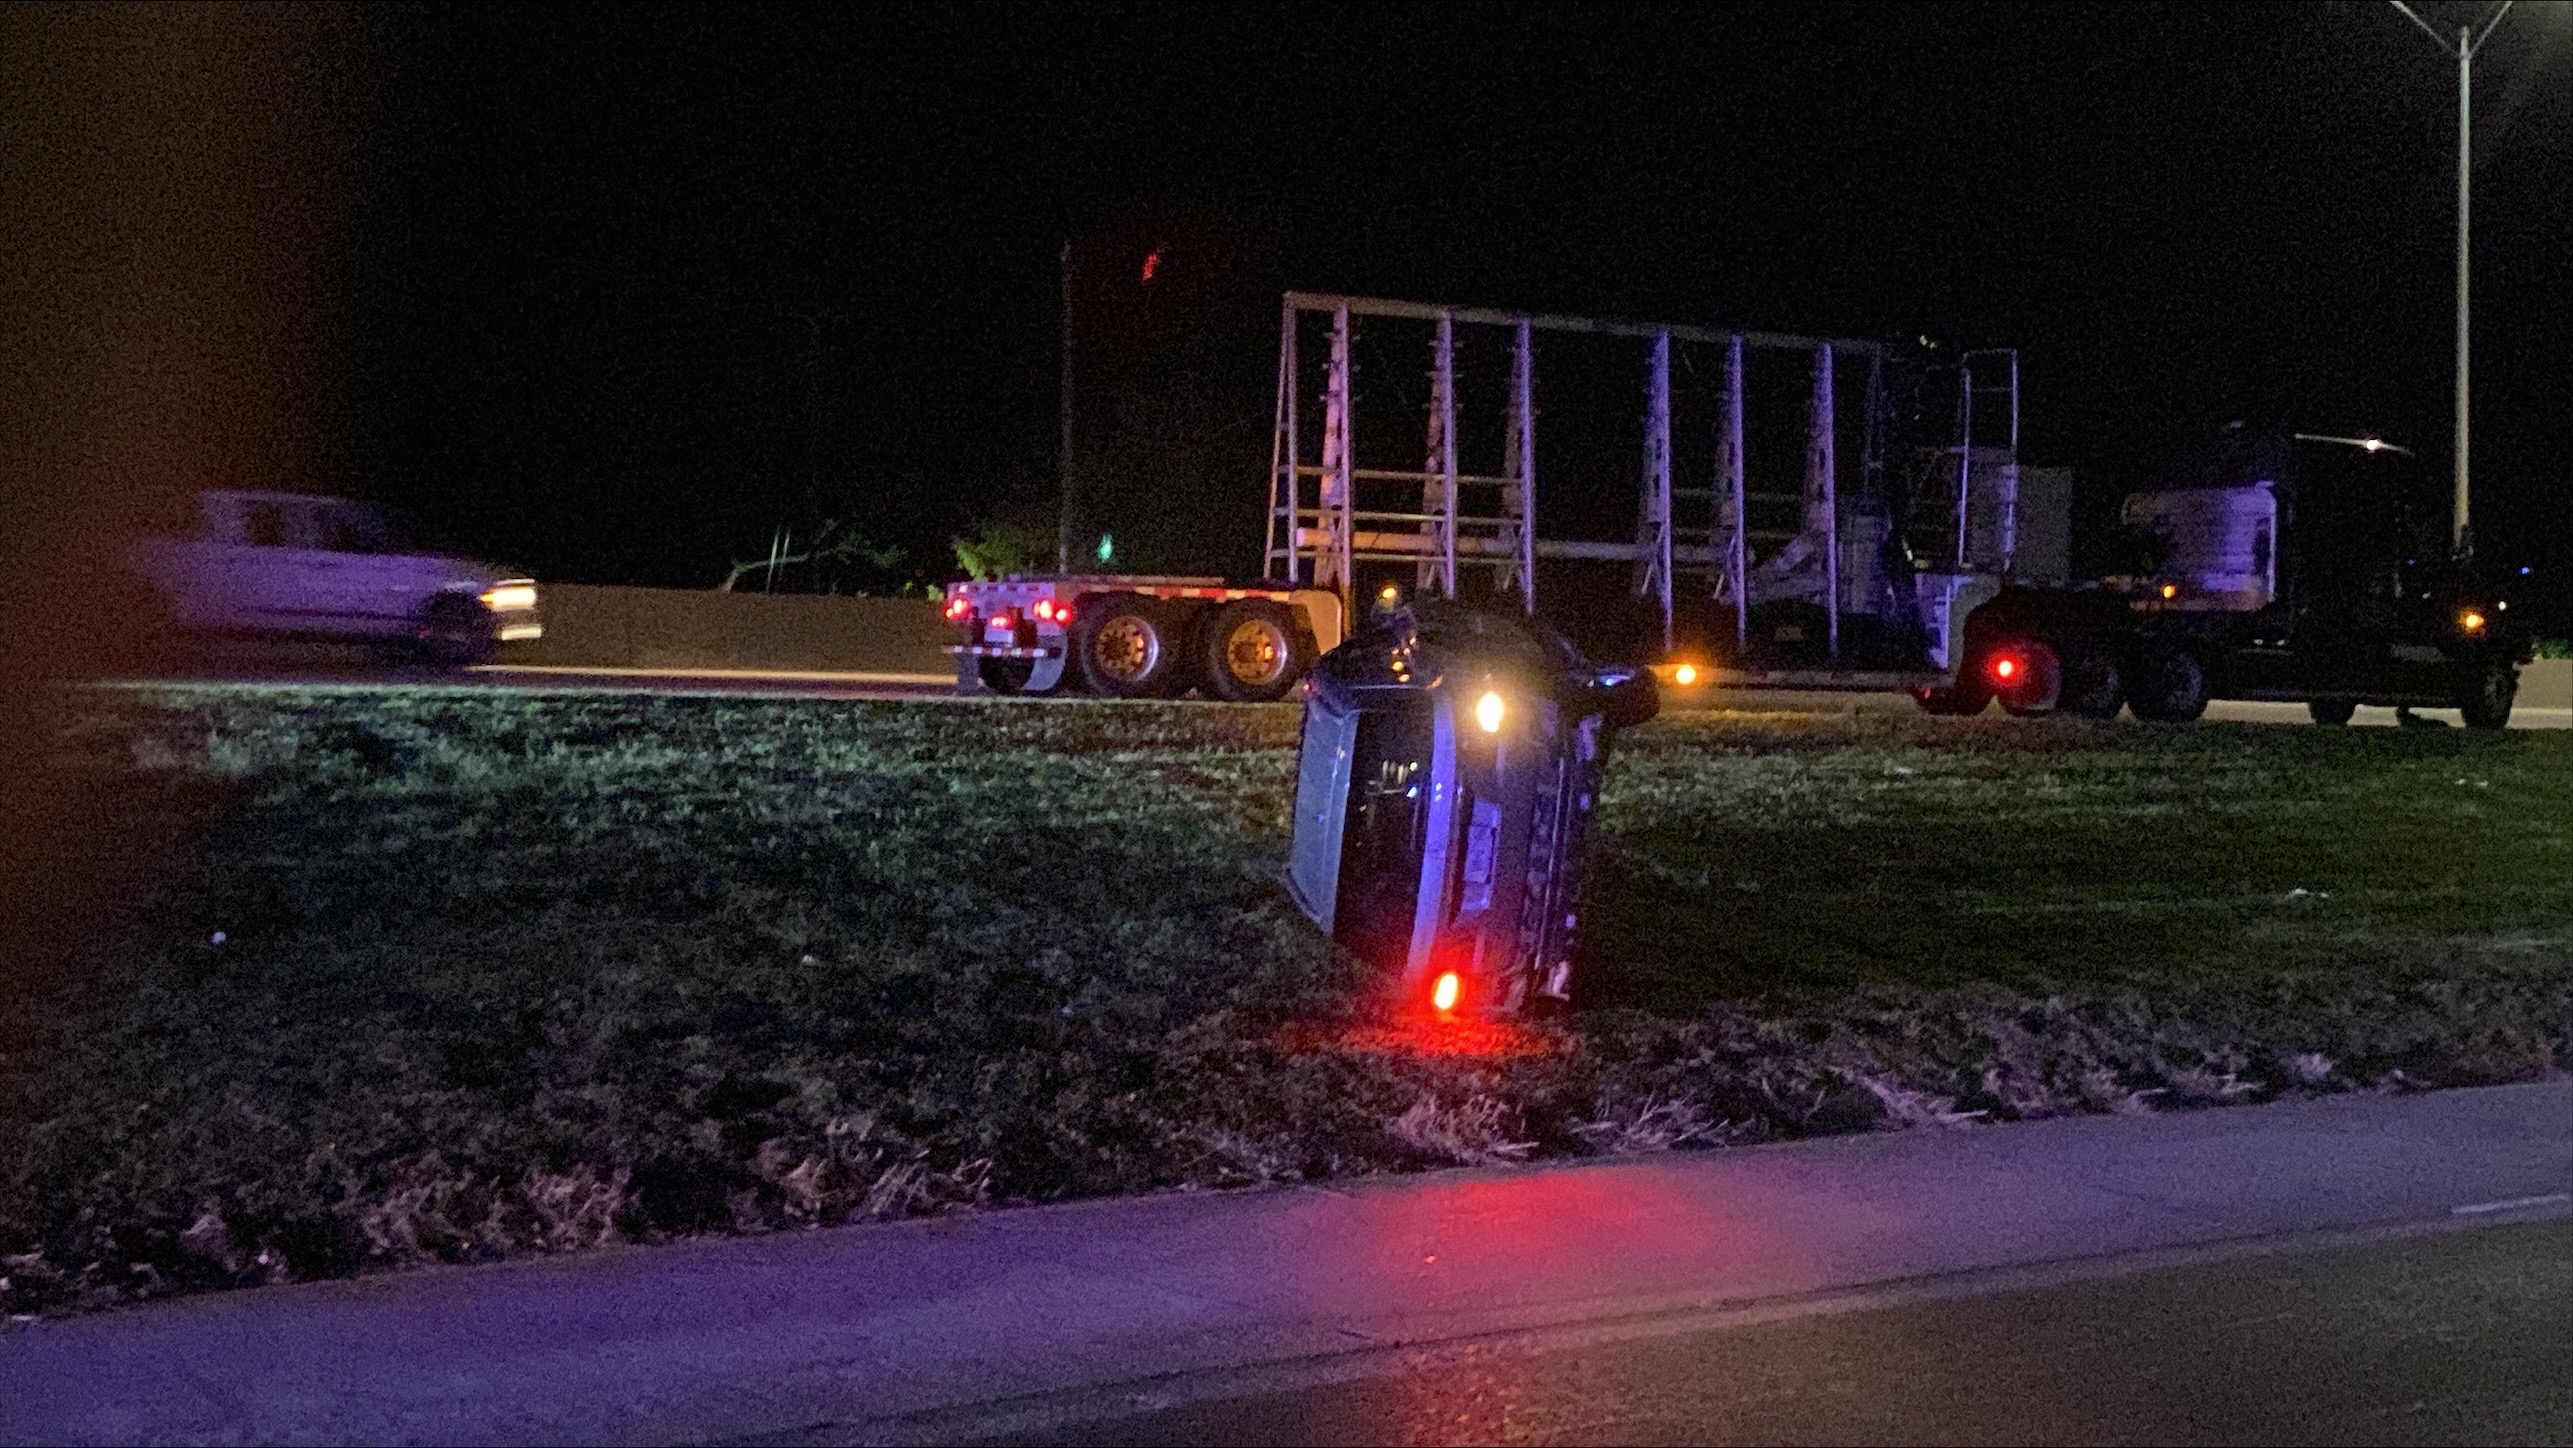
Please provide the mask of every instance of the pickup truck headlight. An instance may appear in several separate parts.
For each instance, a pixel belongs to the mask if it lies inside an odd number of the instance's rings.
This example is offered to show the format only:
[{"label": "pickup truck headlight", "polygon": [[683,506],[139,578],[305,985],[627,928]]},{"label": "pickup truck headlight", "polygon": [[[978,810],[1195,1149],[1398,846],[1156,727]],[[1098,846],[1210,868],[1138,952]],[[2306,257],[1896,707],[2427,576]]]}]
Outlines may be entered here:
[{"label": "pickup truck headlight", "polygon": [[488,608],[496,612],[511,612],[531,610],[537,606],[538,599],[536,586],[531,581],[510,581],[497,584],[481,593],[478,598]]}]

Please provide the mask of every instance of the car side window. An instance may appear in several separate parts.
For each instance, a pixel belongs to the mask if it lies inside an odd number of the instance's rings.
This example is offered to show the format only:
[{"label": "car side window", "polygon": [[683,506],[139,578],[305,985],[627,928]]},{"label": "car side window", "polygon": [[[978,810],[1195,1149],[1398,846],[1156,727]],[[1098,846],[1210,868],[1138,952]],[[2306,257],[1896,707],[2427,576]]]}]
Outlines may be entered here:
[{"label": "car side window", "polygon": [[265,500],[252,500],[242,503],[242,534],[245,542],[253,546],[266,547],[289,547],[285,507],[280,502]]},{"label": "car side window", "polygon": [[321,509],[319,515],[319,544],[324,548],[339,552],[373,554],[397,551],[389,536],[390,531],[372,510],[354,505],[334,505]]}]

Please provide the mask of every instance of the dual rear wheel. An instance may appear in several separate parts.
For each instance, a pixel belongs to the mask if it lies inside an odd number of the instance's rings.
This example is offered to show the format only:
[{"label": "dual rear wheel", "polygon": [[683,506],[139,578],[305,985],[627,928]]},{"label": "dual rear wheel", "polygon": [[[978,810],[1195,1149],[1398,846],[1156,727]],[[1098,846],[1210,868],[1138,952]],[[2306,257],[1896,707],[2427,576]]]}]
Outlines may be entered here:
[{"label": "dual rear wheel", "polygon": [[[1066,679],[1101,697],[1125,699],[1175,698],[1196,687],[1216,699],[1232,702],[1265,702],[1281,698],[1301,680],[1314,661],[1313,641],[1286,607],[1268,599],[1245,598],[1210,607],[1134,594],[1088,594],[1079,601],[1069,643],[1072,656]],[[980,660],[984,686],[1003,693],[1024,692],[1031,676],[1031,660]]]}]

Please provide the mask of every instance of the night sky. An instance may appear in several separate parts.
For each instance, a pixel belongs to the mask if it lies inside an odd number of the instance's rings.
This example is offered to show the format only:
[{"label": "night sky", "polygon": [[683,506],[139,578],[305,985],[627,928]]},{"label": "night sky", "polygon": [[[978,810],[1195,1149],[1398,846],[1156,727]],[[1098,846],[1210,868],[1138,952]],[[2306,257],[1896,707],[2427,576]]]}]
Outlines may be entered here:
[{"label": "night sky", "polygon": [[[1073,239],[1085,529],[1117,532],[1124,563],[1255,572],[1280,290],[1288,286],[1659,320],[2020,346],[2028,375],[2029,461],[2073,464],[2090,496],[2112,496],[2211,425],[2248,415],[2413,441],[2445,475],[2452,356],[2454,68],[2389,6],[2352,4],[1675,8],[435,9],[382,20],[348,331],[357,361],[354,486],[409,503],[471,547],[560,579],[705,587],[785,524],[834,517],[909,556],[893,573],[948,576],[947,536],[996,518],[1053,528],[1059,247]],[[2477,526],[2485,555],[2554,572],[2553,627],[2564,629],[2566,455],[2573,450],[2573,14],[2523,3],[2477,62]],[[2429,4],[2449,25],[2486,7]]]}]

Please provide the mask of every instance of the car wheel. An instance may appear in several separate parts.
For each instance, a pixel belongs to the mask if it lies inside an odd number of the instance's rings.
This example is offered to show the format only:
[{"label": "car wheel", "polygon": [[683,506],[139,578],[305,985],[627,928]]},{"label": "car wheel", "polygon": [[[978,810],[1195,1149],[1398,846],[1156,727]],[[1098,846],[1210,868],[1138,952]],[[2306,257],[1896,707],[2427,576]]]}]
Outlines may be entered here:
[{"label": "car wheel", "polygon": [[497,640],[493,615],[479,600],[455,594],[443,594],[431,601],[421,613],[414,627],[414,655],[422,662],[439,669],[463,669],[486,661],[495,650]]},{"label": "car wheel", "polygon": [[2518,682],[2518,670],[2507,662],[2494,661],[2472,667],[2460,681],[2457,702],[2464,721],[2470,728],[2496,730],[2506,727],[2513,708]]},{"label": "car wheel", "polygon": [[2138,717],[2152,722],[2189,723],[2202,716],[2210,699],[2209,688],[2203,665],[2186,650],[2171,650],[2147,662],[2143,680],[2129,703]]},{"label": "car wheel", "polygon": [[1282,697],[1299,682],[1312,663],[1312,644],[1284,607],[1266,599],[1241,599],[1218,608],[1200,631],[1200,673],[1208,692],[1222,700],[1241,703],[1268,702]]},{"label": "car wheel", "polygon": [[2083,647],[2070,650],[2065,658],[2060,708],[2082,718],[2101,721],[2114,720],[2125,703],[2125,680],[2114,653],[2105,648]]},{"label": "car wheel", "polygon": [[2355,715],[2356,701],[2347,699],[2314,699],[2308,701],[2309,713],[2314,723],[2321,726],[2336,727],[2347,725]]},{"label": "car wheel", "polygon": [[1077,663],[1082,680],[1092,692],[1108,698],[1134,699],[1160,697],[1179,692],[1174,686],[1183,678],[1179,633],[1170,614],[1154,600],[1127,594],[1109,594],[1085,601],[1073,635]]}]

